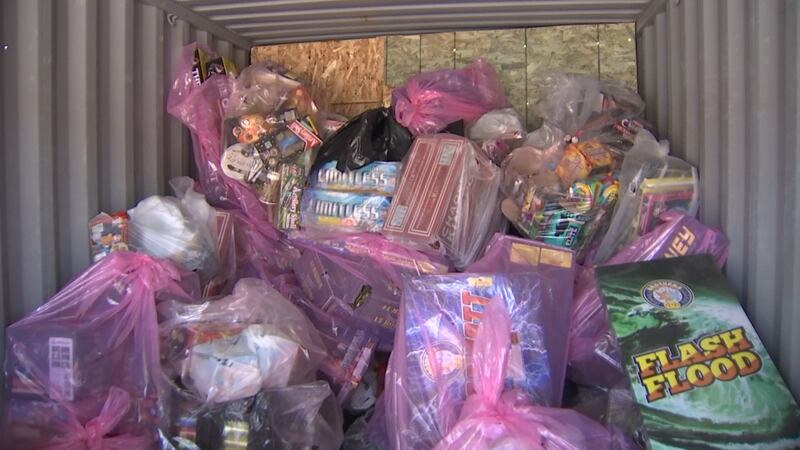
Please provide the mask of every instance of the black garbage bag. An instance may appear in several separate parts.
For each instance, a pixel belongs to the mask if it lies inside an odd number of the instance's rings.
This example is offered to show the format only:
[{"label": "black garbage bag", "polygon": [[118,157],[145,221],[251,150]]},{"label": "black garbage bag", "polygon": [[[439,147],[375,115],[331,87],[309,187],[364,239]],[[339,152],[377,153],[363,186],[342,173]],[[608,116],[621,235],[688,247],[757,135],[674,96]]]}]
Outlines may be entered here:
[{"label": "black garbage bag", "polygon": [[374,161],[401,161],[408,151],[412,143],[413,138],[409,131],[395,120],[391,108],[376,108],[364,112],[352,119],[321,145],[314,165],[314,169],[327,162],[336,160],[338,170],[343,172],[358,169]]}]

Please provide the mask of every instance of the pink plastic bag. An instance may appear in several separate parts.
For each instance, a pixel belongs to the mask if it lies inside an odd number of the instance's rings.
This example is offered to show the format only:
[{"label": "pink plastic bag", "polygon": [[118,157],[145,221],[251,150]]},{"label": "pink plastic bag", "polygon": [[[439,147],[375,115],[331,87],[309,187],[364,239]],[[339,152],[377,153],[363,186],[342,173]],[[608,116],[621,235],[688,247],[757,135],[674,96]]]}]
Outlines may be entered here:
[{"label": "pink plastic bag", "polygon": [[167,102],[167,112],[179,120],[191,131],[195,162],[198,169],[198,181],[209,203],[216,207],[228,209],[240,209],[254,220],[267,222],[266,212],[255,194],[246,186],[224,175],[220,166],[222,145],[221,140],[222,132],[221,127],[225,107],[233,88],[233,81],[231,76],[214,75],[200,85],[196,83],[192,70],[195,51],[197,47],[213,55],[208,49],[194,42],[183,48],[174,80],[169,92]]},{"label": "pink plastic bag", "polygon": [[[578,383],[611,387],[623,374],[620,363],[621,357],[609,324],[602,298],[597,288],[593,268],[586,268],[578,275],[570,335],[569,363],[568,374],[569,378]],[[708,227],[689,215],[674,211],[668,211],[659,217],[665,222],[649,233],[639,238],[607,261],[607,265],[646,261],[695,254],[710,253],[719,267],[723,266],[727,258],[729,242],[722,232]]]},{"label": "pink plastic bag", "polygon": [[191,298],[182,282],[184,277],[193,276],[165,260],[157,260],[142,254],[120,251],[111,254],[92,266],[41,307],[7,329],[7,350],[5,370],[9,391],[4,438],[8,438],[7,448],[96,449],[119,449],[148,448],[155,445],[158,428],[163,425],[164,387],[159,374],[159,346],[156,313],[156,297]]},{"label": "pink plastic bag", "polygon": [[398,325],[394,346],[386,378],[385,400],[388,435],[393,449],[432,449],[453,427],[462,411],[464,402],[479,381],[470,362],[478,325],[488,303],[501,301],[508,310],[514,336],[504,384],[510,389],[518,389],[533,405],[560,406],[563,387],[573,270],[564,268],[565,274],[559,277],[545,277],[536,272],[495,275],[465,274],[421,277],[408,280],[404,286],[402,307]]},{"label": "pink plastic bag", "polygon": [[393,90],[392,101],[396,120],[407,128],[416,136],[435,133],[444,130],[450,123],[460,120],[471,122],[476,120],[489,111],[506,107],[508,103],[493,67],[484,60],[480,59],[461,69],[449,69],[422,73],[409,78],[404,85]]},{"label": "pink plastic bag", "polygon": [[505,449],[523,450],[546,449],[611,449],[611,438],[605,428],[572,410],[532,406],[526,397],[516,390],[505,391],[504,386],[511,355],[512,332],[510,319],[501,302],[495,300],[488,303],[477,332],[473,349],[468,362],[473,371],[475,393],[469,396],[464,403],[458,420],[433,450],[458,450]]}]

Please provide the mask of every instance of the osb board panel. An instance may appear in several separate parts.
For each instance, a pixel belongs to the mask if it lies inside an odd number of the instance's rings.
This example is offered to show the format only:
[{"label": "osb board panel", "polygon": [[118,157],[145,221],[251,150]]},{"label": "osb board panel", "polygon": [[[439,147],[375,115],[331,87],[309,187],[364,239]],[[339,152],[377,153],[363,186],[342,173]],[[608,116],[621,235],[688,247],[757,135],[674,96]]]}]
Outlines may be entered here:
[{"label": "osb board panel", "polygon": [[635,23],[626,23],[624,24],[607,24],[599,25],[599,58],[600,64],[599,71],[601,80],[616,80],[620,81],[633,90],[637,90],[637,76],[635,38]]},{"label": "osb board panel", "polygon": [[420,44],[421,52],[421,56],[420,67],[421,71],[429,71],[441,69],[450,69],[454,68],[454,59],[455,33],[449,32],[447,33],[441,33],[421,35],[421,40]]},{"label": "osb board panel", "polygon": [[527,44],[528,125],[531,130],[541,125],[541,119],[537,117],[533,110],[533,106],[539,97],[539,90],[535,78],[537,72],[548,69],[556,69],[572,73],[581,73],[589,75],[599,76],[598,25],[575,25],[567,26],[532,28],[526,30]]},{"label": "osb board panel", "polygon": [[363,103],[350,103],[334,104],[330,105],[329,110],[330,112],[344,116],[348,118],[351,118],[367,110],[382,106],[382,102],[367,102]]},{"label": "osb board panel", "polygon": [[526,119],[526,106],[528,101],[527,97],[526,80],[526,72],[524,68],[512,69],[502,71],[501,78],[505,91],[507,97],[511,105],[520,115],[524,124]]},{"label": "osb board panel", "polygon": [[512,29],[510,30],[490,30],[455,32],[456,67],[461,67],[477,59],[482,57],[494,65],[499,70],[524,68],[526,59],[525,40],[525,29]]},{"label": "osb board panel", "polygon": [[513,107],[525,118],[527,102],[525,33],[525,29],[512,29],[510,30],[488,30],[459,32],[455,32],[456,67],[462,67],[479,58],[484,58],[496,68],[506,96]]},{"label": "osb board panel", "polygon": [[252,63],[270,60],[278,62],[309,81],[315,99],[323,107],[339,103],[380,102],[383,96],[383,89],[385,70],[385,37],[376,38],[318,42],[254,47],[251,52]]},{"label": "osb board panel", "polygon": [[327,109],[351,117],[369,108],[389,104],[392,88],[402,84],[407,77],[419,72],[462,66],[482,56],[496,67],[510,104],[527,119],[529,129],[535,129],[541,122],[533,113],[532,107],[538,96],[533,74],[542,69],[557,69],[620,80],[636,89],[635,42],[633,38],[633,24],[615,25],[589,25],[533,28],[529,29],[477,31],[406,36],[255,47],[252,52],[253,62],[274,59],[310,80],[318,102]]},{"label": "osb board panel", "polygon": [[420,69],[420,52],[421,48],[420,44],[421,38],[420,34],[411,36],[388,36],[386,39],[386,73],[385,80],[387,86],[394,87],[403,84],[408,77],[418,73]]}]

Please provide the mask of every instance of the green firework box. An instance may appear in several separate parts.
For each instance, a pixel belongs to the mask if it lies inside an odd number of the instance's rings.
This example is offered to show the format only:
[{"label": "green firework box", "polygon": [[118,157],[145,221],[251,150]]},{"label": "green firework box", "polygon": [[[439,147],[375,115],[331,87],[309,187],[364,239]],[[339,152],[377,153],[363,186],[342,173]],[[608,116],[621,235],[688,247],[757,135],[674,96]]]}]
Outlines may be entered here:
[{"label": "green firework box", "polygon": [[621,347],[630,381],[642,414],[650,445],[654,449],[800,449],[800,410],[735,295],[708,254],[597,268],[598,281],[607,304],[609,316]]}]

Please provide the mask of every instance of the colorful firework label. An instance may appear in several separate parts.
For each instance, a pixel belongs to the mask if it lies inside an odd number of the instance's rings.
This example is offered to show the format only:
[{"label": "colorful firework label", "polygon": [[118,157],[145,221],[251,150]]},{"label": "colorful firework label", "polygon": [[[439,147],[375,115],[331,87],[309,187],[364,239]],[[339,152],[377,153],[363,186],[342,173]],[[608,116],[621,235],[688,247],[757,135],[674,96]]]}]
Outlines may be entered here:
[{"label": "colorful firework label", "polygon": [[633,391],[641,410],[647,435],[652,449],[762,449],[800,449],[800,410],[739,302],[709,255],[696,255],[646,262],[602,267],[597,269],[598,281],[607,304],[609,316],[621,348]]}]

